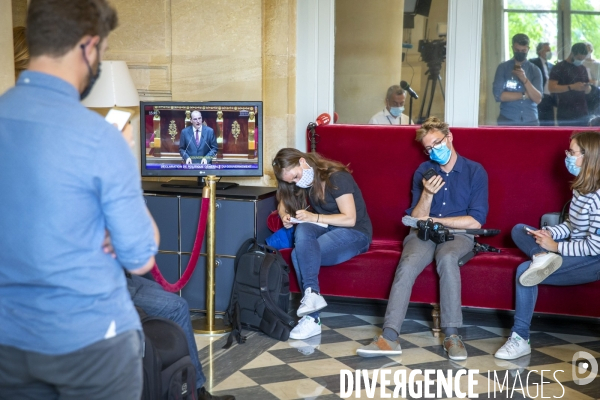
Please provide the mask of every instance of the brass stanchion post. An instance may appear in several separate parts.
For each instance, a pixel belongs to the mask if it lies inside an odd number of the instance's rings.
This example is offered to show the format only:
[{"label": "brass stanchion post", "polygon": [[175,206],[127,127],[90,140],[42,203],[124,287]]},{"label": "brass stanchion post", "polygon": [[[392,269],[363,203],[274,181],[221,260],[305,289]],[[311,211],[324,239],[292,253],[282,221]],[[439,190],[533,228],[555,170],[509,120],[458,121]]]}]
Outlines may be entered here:
[{"label": "brass stanchion post", "polygon": [[209,197],[209,207],[206,231],[206,248],[207,252],[206,273],[206,316],[192,321],[192,326],[195,333],[202,334],[219,334],[231,331],[231,326],[225,324],[223,319],[215,319],[215,274],[216,262],[215,258],[216,246],[215,228],[216,226],[216,187],[217,177],[212,175],[205,177],[206,186],[203,189],[203,198]]}]

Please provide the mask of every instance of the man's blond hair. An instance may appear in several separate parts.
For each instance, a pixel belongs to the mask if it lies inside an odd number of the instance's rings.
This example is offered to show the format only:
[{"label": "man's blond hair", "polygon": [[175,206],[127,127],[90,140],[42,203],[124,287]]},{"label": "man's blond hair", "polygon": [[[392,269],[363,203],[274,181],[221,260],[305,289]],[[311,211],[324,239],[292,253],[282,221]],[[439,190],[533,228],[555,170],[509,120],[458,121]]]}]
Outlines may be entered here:
[{"label": "man's blond hair", "polygon": [[436,117],[432,116],[427,119],[421,126],[421,128],[417,130],[415,140],[421,142],[426,135],[432,131],[436,130],[442,132],[446,137],[450,133],[448,124],[442,121]]}]

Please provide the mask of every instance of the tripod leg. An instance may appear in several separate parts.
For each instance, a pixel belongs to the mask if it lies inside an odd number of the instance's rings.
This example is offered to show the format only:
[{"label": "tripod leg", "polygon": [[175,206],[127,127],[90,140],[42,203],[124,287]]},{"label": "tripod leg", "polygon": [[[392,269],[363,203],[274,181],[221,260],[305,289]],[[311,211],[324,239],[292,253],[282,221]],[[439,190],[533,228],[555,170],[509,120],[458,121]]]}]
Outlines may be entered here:
[{"label": "tripod leg", "polygon": [[440,75],[438,73],[438,78],[440,85],[439,85],[442,95],[444,102],[445,100],[445,93],[443,88],[442,79]]},{"label": "tripod leg", "polygon": [[427,93],[429,85],[429,78],[426,83],[426,86],[424,92],[420,109],[419,116],[417,122],[419,124],[423,122],[424,121],[423,114],[424,109],[427,97]]},{"label": "tripod leg", "polygon": [[436,85],[437,82],[434,77],[430,75],[429,78],[431,79],[432,85],[431,90],[431,94],[429,100],[428,108],[427,113],[427,119],[430,115],[430,111],[431,111],[432,104],[434,97]]}]

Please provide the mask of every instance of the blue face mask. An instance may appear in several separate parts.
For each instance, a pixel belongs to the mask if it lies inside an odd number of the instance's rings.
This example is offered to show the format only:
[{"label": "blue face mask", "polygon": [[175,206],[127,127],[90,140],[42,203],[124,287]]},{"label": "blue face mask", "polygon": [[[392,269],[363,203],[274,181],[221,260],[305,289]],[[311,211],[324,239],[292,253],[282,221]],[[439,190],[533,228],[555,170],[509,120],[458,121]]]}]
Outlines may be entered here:
[{"label": "blue face mask", "polygon": [[576,162],[578,158],[579,157],[573,156],[567,156],[565,159],[565,164],[567,169],[572,175],[576,176],[580,173],[581,167],[576,166]]},{"label": "blue face mask", "polygon": [[576,66],[581,66],[583,64],[583,60],[579,60],[575,59],[574,58],[573,63]]},{"label": "blue face mask", "polygon": [[446,165],[450,161],[451,155],[451,150],[447,147],[446,143],[441,143],[438,148],[432,148],[432,149],[429,155],[431,160],[441,165]]},{"label": "blue face mask", "polygon": [[390,107],[390,109],[389,111],[392,116],[397,117],[401,115],[404,110],[404,107]]}]

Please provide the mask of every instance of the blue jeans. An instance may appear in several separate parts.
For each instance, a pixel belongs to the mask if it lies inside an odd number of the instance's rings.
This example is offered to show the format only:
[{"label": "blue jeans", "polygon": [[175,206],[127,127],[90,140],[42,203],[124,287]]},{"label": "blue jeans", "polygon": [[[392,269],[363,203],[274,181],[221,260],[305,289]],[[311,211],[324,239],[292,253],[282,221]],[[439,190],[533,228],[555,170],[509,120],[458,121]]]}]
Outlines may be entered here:
[{"label": "blue jeans", "polygon": [[[544,280],[542,284],[547,285],[566,286],[583,284],[600,280],[600,255],[596,256],[582,256],[576,257],[562,256],[562,264],[560,268]],[[532,261],[526,261],[519,266],[517,270],[516,281],[516,305],[514,326],[511,330],[526,340],[529,338],[529,332],[538,292],[537,286],[527,287],[520,284],[519,278],[528,268]],[[511,233],[512,238],[516,245],[529,257],[542,252],[548,252],[537,244],[532,236],[526,234],[524,228],[525,224],[518,224],[513,229]]]},{"label": "blue jeans", "polygon": [[339,264],[367,251],[370,243],[366,235],[354,229],[334,226],[325,228],[309,223],[304,223],[296,225],[295,240],[295,245],[291,255],[297,277],[303,291],[310,287],[312,291],[320,292],[318,277],[320,266],[331,266]]},{"label": "blue jeans", "polygon": [[196,371],[196,388],[198,389],[204,386],[206,379],[202,371],[202,367],[199,360],[197,348],[191,323],[189,308],[187,301],[179,296],[166,291],[157,283],[149,279],[134,275],[127,279],[128,289],[131,295],[134,305],[140,308],[150,316],[156,316],[168,319],[178,324],[182,328],[185,333],[190,354],[191,359]]}]

